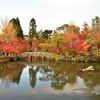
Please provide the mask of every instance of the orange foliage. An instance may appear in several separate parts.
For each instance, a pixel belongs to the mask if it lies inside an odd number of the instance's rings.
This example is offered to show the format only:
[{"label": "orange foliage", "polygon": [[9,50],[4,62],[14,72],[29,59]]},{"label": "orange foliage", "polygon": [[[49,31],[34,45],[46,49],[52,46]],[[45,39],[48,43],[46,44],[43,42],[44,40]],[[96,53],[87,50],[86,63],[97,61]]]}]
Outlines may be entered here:
[{"label": "orange foliage", "polygon": [[78,35],[77,34],[65,33],[64,36],[66,39],[66,41],[72,41],[70,40],[74,39],[78,38]]}]

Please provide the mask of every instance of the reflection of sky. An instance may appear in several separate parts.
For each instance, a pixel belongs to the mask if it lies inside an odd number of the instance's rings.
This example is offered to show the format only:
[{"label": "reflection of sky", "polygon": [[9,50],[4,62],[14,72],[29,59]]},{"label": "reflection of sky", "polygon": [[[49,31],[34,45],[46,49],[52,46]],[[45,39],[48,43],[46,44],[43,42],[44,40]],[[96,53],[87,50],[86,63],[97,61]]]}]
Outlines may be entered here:
[{"label": "reflection of sky", "polygon": [[[48,87],[49,83],[48,82],[44,82],[38,81],[37,85],[38,89],[37,87],[36,90],[29,91],[29,93],[34,94],[46,94],[53,95],[54,94],[59,95],[63,94],[61,95],[65,94],[70,95],[76,94],[77,96],[78,94],[81,95],[79,94],[85,95],[89,95],[85,93],[88,93],[88,89],[85,85],[83,80],[78,77],[77,78],[77,83],[73,84],[66,84],[64,89],[62,90],[56,90],[52,89],[49,85]],[[27,95],[27,92],[26,93]]]},{"label": "reflection of sky", "polygon": [[[2,81],[0,79],[0,100],[2,99],[3,100],[7,100],[7,98],[15,98],[13,97],[20,98],[24,98],[20,100],[29,100],[29,99],[27,98],[32,97],[30,100],[32,100],[36,97],[40,98],[40,97],[44,98],[45,96],[45,98],[49,96],[51,97],[52,96],[56,96],[57,98],[57,100],[61,100],[61,97],[60,99],[59,96],[63,96],[64,94],[65,98],[67,97],[65,96],[76,97],[84,96],[84,99],[82,100],[90,100],[87,97],[93,94],[100,95],[100,85],[96,86],[93,90],[89,90],[89,89],[85,84],[83,79],[77,76],[76,77],[76,83],[72,84],[68,84],[68,83],[66,84],[63,90],[56,90],[50,87],[50,85],[51,81],[40,81],[39,79],[42,75],[39,71],[37,74],[37,79],[39,80],[37,80],[35,88],[31,88],[29,81],[29,67],[27,66],[23,71],[21,77],[20,82],[19,84],[11,83],[12,82],[8,83],[8,88],[5,84],[1,84]],[[13,99],[15,100],[19,100],[20,99]],[[62,100],[66,100],[64,99],[62,99]],[[38,99],[41,100],[43,99]],[[71,100],[70,98],[69,100]],[[4,98],[6,99],[3,99]]]}]

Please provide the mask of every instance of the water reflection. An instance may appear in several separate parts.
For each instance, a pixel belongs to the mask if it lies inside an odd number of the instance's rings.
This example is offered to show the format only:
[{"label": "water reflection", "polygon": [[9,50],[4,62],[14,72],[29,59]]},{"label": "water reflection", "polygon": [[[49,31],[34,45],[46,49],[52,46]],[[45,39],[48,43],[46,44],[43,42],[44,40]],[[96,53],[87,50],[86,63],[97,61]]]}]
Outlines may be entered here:
[{"label": "water reflection", "polygon": [[4,64],[0,64],[0,75],[1,83],[4,84],[14,83],[19,84],[21,75],[23,70],[24,66],[20,64],[20,67],[18,63],[9,63],[11,62]]},{"label": "water reflection", "polygon": [[30,68],[29,69],[29,79],[31,87],[34,88],[36,84],[36,79],[37,81],[36,76],[39,69],[39,67],[30,66],[32,67]]},{"label": "water reflection", "polygon": [[[90,65],[92,64],[78,63],[46,63],[42,64],[38,63],[28,63],[28,64],[21,62],[10,62],[5,64],[0,64],[0,84],[6,85],[11,84],[13,84],[15,89],[16,87],[20,87],[18,88],[22,89],[22,87],[26,90],[30,90],[30,87],[35,89],[35,93],[37,90],[39,94],[40,92],[40,90],[43,89],[44,93],[57,94],[57,93],[59,94],[82,95],[100,95],[100,70],[99,63],[92,63],[93,67],[94,65],[96,70],[93,72],[82,72],[79,70]],[[24,88],[26,82],[29,81],[29,84],[26,84],[27,86],[25,87]],[[14,85],[15,82],[18,85],[16,86]],[[23,72],[25,72],[26,70],[27,74]],[[2,87],[2,85],[0,85],[1,89]],[[25,81],[20,81],[23,80]],[[37,85],[37,89],[36,87]]]}]

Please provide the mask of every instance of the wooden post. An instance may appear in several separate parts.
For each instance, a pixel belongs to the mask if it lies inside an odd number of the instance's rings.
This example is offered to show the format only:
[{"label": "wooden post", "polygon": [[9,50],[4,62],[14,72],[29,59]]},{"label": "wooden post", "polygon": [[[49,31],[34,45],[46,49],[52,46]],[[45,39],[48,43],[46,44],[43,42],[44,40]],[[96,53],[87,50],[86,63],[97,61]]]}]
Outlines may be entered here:
[{"label": "wooden post", "polygon": [[7,53],[4,53],[5,56],[7,56]]},{"label": "wooden post", "polygon": [[44,62],[44,56],[42,56],[42,62]]},{"label": "wooden post", "polygon": [[36,61],[37,59],[36,58],[38,57],[34,56],[34,60]]},{"label": "wooden post", "polygon": [[9,56],[11,56],[10,52],[8,55]]},{"label": "wooden post", "polygon": [[29,61],[33,62],[32,61],[32,56],[29,56]]}]

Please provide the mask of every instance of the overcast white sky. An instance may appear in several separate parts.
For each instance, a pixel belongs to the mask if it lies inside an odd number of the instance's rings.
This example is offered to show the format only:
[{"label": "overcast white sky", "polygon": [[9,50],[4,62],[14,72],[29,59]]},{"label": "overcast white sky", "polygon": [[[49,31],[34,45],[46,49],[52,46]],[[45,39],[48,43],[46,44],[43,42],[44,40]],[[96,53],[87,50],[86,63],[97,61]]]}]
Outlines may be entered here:
[{"label": "overcast white sky", "polygon": [[29,22],[31,18],[35,18],[36,20],[38,30],[41,29],[54,29],[64,24],[68,24],[73,23],[81,27],[84,22],[85,21],[89,23],[92,21],[90,20],[96,16],[99,16],[100,18],[100,0],[0,0],[0,16],[1,18],[8,17],[9,19],[15,17],[19,17],[21,24],[25,34],[27,34],[29,29]]}]

